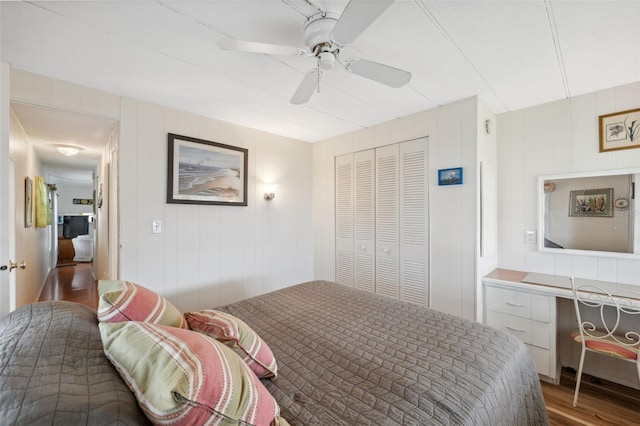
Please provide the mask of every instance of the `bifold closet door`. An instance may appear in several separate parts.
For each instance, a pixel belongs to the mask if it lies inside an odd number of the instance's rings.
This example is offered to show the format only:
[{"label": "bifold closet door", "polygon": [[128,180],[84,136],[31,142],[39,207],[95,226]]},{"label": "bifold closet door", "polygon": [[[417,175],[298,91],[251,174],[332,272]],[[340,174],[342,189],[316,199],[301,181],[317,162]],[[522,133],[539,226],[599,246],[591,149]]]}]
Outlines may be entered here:
[{"label": "bifold closet door", "polygon": [[353,167],[353,154],[335,157],[335,170],[336,246],[336,282],[349,286],[353,286],[354,264],[354,209],[353,178],[354,174]]},{"label": "bifold closet door", "polygon": [[376,224],[375,233],[376,237],[375,278],[375,289],[376,293],[398,299],[400,294],[399,289],[399,145],[395,144],[375,149],[375,158],[376,162],[375,175],[376,194],[375,203]]},{"label": "bifold closet door", "polygon": [[427,138],[376,148],[376,293],[422,305],[428,306],[428,161]]},{"label": "bifold closet door", "polygon": [[354,287],[371,292],[375,292],[375,183],[374,179],[375,159],[375,150],[360,151],[353,154],[354,170],[354,271]]},{"label": "bifold closet door", "polygon": [[400,262],[399,267],[400,299],[406,301],[428,306],[428,260],[429,256],[428,249],[428,159],[427,138],[401,143],[399,147],[400,169],[399,191],[400,195],[400,220],[399,224],[400,232]]}]

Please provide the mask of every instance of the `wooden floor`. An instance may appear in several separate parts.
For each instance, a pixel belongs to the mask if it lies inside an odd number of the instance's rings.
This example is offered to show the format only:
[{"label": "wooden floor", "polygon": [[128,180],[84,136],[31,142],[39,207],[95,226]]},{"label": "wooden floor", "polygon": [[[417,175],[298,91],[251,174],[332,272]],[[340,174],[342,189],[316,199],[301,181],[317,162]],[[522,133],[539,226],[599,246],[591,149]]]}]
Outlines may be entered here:
[{"label": "wooden floor", "polygon": [[560,384],[556,386],[542,381],[542,388],[551,425],[613,425],[617,426],[640,425],[640,391],[583,374],[577,407],[572,406],[575,384],[575,373],[563,368]]},{"label": "wooden floor", "polygon": [[[542,381],[542,388],[550,420],[551,426],[598,425],[609,425],[614,426],[640,425],[640,391],[621,386],[584,375],[579,396],[578,407],[574,408],[572,404],[575,380],[575,375],[563,369],[560,385],[556,386]],[[39,300],[62,300],[75,301],[86,305],[96,311],[98,304],[97,283],[94,278],[91,263],[78,263],[77,265],[60,267],[51,271]]]},{"label": "wooden floor", "polygon": [[94,310],[97,310],[98,302],[97,281],[95,281],[93,273],[93,264],[90,262],[58,267],[52,270],[48,276],[39,299],[40,301],[55,300],[65,300],[78,302],[84,304]]}]

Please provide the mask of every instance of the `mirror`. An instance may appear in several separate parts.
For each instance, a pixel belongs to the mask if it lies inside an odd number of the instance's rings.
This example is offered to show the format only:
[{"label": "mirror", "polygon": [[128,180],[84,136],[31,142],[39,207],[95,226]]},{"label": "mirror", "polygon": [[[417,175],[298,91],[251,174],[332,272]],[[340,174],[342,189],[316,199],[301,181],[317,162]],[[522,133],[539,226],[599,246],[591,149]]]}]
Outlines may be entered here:
[{"label": "mirror", "polygon": [[541,176],[538,180],[539,208],[538,246],[540,251],[567,254],[575,254],[623,258],[640,258],[640,214],[635,198],[635,185],[640,179],[640,169],[625,169],[621,170]]}]

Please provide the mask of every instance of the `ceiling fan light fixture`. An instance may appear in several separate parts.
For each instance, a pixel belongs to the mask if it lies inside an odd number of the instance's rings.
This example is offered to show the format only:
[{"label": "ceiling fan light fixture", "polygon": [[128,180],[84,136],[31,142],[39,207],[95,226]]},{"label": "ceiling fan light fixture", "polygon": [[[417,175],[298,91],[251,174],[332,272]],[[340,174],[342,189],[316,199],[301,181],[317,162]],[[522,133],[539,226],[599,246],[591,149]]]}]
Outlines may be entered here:
[{"label": "ceiling fan light fixture", "polygon": [[84,148],[77,146],[73,145],[61,144],[53,144],[54,148],[61,154],[68,157],[76,155],[81,151],[85,149]]},{"label": "ceiling fan light fixture", "polygon": [[335,57],[333,53],[329,52],[323,52],[318,55],[318,65],[320,69],[324,70],[328,70],[332,69],[335,63]]}]

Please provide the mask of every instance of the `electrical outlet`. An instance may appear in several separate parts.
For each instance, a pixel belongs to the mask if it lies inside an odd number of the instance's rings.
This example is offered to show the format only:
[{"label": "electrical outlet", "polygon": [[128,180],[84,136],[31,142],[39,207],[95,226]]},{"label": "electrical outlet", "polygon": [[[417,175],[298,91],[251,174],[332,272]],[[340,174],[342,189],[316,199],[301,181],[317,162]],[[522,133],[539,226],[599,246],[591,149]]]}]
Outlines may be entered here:
[{"label": "electrical outlet", "polygon": [[525,230],[524,239],[524,243],[527,244],[535,244],[536,242],[536,231],[534,230]]},{"label": "electrical outlet", "polygon": [[152,222],[152,233],[157,234],[162,232],[162,224],[161,220],[155,220],[153,221]]}]

